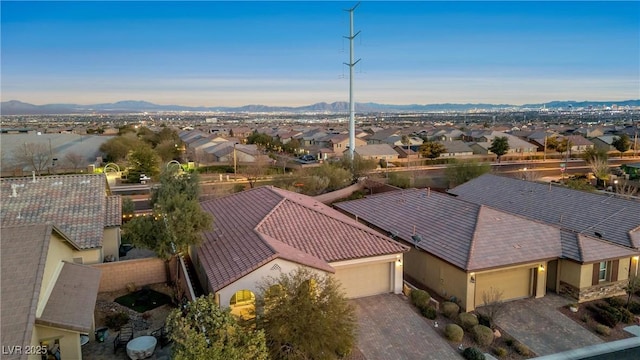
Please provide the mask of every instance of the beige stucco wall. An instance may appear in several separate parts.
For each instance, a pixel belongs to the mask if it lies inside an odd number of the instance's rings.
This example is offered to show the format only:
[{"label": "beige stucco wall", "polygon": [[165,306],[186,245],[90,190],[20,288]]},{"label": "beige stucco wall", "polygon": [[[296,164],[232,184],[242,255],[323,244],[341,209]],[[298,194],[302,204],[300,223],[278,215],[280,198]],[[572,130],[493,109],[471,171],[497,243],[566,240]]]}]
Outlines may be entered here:
[{"label": "beige stucco wall", "polygon": [[[270,277],[278,278],[283,273],[288,273],[302,266],[296,263],[280,259],[275,259],[241,278],[229,285],[223,288],[216,293],[216,297],[219,298],[219,305],[222,307],[228,307],[232,296],[239,290],[251,290],[256,296],[259,293],[257,285],[265,278]],[[323,274],[325,273],[320,270],[310,268],[310,270]]]},{"label": "beige stucco wall", "polygon": [[580,284],[582,283],[582,279],[583,275],[587,276],[589,278],[586,280],[590,286],[591,280],[592,273],[590,269],[587,274],[583,274],[582,268],[581,264],[568,260],[562,259],[558,259],[559,275],[559,280],[575,287],[580,288]]},{"label": "beige stucco wall", "polygon": [[468,285],[468,274],[454,266],[443,261],[423,251],[412,248],[409,252],[404,254],[404,270],[410,277],[418,281],[444,297],[449,298],[453,296],[463,301],[463,307],[467,297]]},{"label": "beige stucco wall", "polygon": [[102,248],[96,248],[90,249],[85,250],[75,251],[73,257],[76,258],[82,258],[82,264],[95,264],[103,262],[103,257]]},{"label": "beige stucco wall", "polygon": [[[62,359],[82,359],[82,355],[80,341],[80,333],[56,328],[39,325],[35,325],[32,337],[32,345],[39,346],[42,341],[52,341],[59,338],[60,348],[60,354]],[[29,357],[29,360],[40,360],[40,356],[35,356],[33,357]]]},{"label": "beige stucco wall", "polygon": [[49,295],[49,294],[53,287],[55,279],[57,279],[57,275],[61,269],[62,260],[72,262],[74,255],[76,252],[64,239],[57,234],[53,233],[50,240],[46,260],[38,301],[37,314],[39,316],[43,310]]},{"label": "beige stucco wall", "polygon": [[139,287],[150,284],[163,283],[167,281],[167,273],[165,261],[159,258],[145,258],[105,263],[93,264],[92,267],[102,270],[102,275],[100,281],[99,292],[107,292],[125,289],[128,283],[132,283]]},{"label": "beige stucco wall", "polygon": [[114,227],[112,228],[105,228],[103,235],[103,247],[102,252],[104,257],[111,255],[115,257],[116,261],[119,260],[120,233],[120,227]]}]

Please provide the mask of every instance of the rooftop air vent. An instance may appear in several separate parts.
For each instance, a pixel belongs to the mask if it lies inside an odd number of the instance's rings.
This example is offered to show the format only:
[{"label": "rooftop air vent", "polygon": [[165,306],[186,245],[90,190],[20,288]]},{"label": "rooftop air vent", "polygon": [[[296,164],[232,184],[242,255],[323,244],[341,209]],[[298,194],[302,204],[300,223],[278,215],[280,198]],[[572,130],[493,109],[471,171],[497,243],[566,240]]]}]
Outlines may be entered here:
[{"label": "rooftop air vent", "polygon": [[595,236],[600,239],[602,238],[602,234],[599,232],[594,232]]},{"label": "rooftop air vent", "polygon": [[395,239],[398,235],[398,231],[396,230],[391,230],[389,234],[390,238]]},{"label": "rooftop air vent", "polygon": [[421,240],[422,242],[422,238],[421,235],[417,234],[413,235],[412,234],[412,239],[416,244],[420,242]]}]

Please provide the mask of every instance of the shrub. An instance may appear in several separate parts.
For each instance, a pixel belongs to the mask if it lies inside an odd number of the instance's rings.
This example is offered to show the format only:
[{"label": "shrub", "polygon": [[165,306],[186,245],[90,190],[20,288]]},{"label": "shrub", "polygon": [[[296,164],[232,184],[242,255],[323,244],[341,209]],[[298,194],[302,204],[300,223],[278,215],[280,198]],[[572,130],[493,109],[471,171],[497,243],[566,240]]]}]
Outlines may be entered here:
[{"label": "shrub", "polygon": [[630,303],[628,308],[630,312],[636,315],[640,315],[640,303],[635,301],[630,302]]},{"label": "shrub", "polygon": [[477,344],[481,346],[486,346],[490,345],[493,341],[494,337],[493,331],[489,328],[485,326],[481,325],[475,325],[471,330],[473,337]]},{"label": "shrub", "polygon": [[491,327],[491,322],[489,317],[488,316],[481,313],[480,314],[479,312],[477,317],[480,325],[485,325],[483,326]]},{"label": "shrub", "polygon": [[462,328],[467,331],[471,329],[475,326],[479,324],[478,319],[474,314],[468,313],[464,312],[466,313],[463,313],[459,314],[459,321]]},{"label": "shrub", "polygon": [[596,332],[601,335],[605,336],[609,336],[612,329],[602,324],[598,324],[595,329]]},{"label": "shrub", "polygon": [[519,343],[516,343],[514,347],[517,353],[523,356],[529,356],[531,355],[531,351],[530,350],[527,346],[523,344],[518,342]]},{"label": "shrub", "polygon": [[590,310],[594,312],[595,318],[598,322],[611,327],[615,327],[620,320],[621,316],[620,312],[616,309],[607,304],[598,304],[595,306],[590,306]]},{"label": "shrub", "polygon": [[119,330],[121,327],[129,322],[129,316],[126,312],[120,311],[119,312],[108,314],[105,319],[105,325],[110,328],[115,330]]},{"label": "shrub", "polygon": [[413,305],[414,305],[420,309],[425,308],[423,307],[428,307],[429,303],[431,297],[428,292],[418,289],[413,289],[410,294],[410,299]]},{"label": "shrub", "polygon": [[473,347],[467,347],[463,352],[463,357],[468,360],[485,360],[486,358],[482,351],[477,348]]},{"label": "shrub", "polygon": [[422,315],[427,318],[431,320],[432,320],[436,319],[437,315],[436,309],[430,306],[428,306],[421,309],[420,310]]},{"label": "shrub", "polygon": [[507,346],[511,346],[510,347],[514,345],[514,340],[511,338],[505,338],[504,341]]},{"label": "shrub", "polygon": [[445,328],[445,336],[446,336],[448,340],[455,342],[459,342],[463,339],[464,333],[463,329],[459,326],[455,324],[448,324]]},{"label": "shrub", "polygon": [[583,314],[581,318],[582,321],[586,323],[588,323],[591,319],[589,315],[587,314]]},{"label": "shrub", "polygon": [[505,357],[508,353],[507,349],[506,349],[503,347],[497,347],[493,349],[494,354],[500,358]]},{"label": "shrub", "polygon": [[442,311],[444,315],[445,316],[450,319],[454,319],[458,313],[460,309],[458,305],[452,302],[443,302],[442,305]]},{"label": "shrub", "polygon": [[611,297],[604,300],[610,305],[614,307],[619,308],[624,306],[625,302],[624,300],[618,297]]}]

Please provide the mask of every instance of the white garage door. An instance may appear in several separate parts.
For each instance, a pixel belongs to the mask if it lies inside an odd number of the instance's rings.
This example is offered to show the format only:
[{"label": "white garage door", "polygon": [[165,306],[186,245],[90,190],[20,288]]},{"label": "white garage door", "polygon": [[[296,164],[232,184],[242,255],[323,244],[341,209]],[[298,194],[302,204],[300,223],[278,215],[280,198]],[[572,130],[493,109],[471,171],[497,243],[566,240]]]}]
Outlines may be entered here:
[{"label": "white garage door", "polygon": [[336,269],[335,277],[339,280],[348,298],[356,298],[391,292],[392,288],[391,267],[393,263],[380,263]]},{"label": "white garage door", "polygon": [[531,268],[518,268],[481,274],[477,274],[476,279],[476,306],[481,306],[483,303],[483,293],[487,292],[492,287],[503,292],[502,300],[508,300],[528,297],[531,296]]}]

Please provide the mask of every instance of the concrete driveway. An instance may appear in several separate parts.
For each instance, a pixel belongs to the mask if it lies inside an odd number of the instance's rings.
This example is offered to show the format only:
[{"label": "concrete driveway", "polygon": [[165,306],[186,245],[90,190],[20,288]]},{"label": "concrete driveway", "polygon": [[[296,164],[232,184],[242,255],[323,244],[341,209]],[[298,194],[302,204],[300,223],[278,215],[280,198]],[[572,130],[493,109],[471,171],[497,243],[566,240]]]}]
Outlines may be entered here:
[{"label": "concrete driveway", "polygon": [[358,347],[362,353],[368,360],[388,359],[409,359],[459,360],[463,358],[449,344],[445,339],[432,328],[432,321],[423,317],[413,309],[409,302],[401,295],[386,294],[352,300],[355,306],[359,325],[358,340]]},{"label": "concrete driveway", "polygon": [[517,340],[525,344],[539,356],[542,356],[602,343],[602,340],[557,310],[560,307],[573,302],[554,293],[548,293],[544,298],[536,299],[526,299],[508,302],[504,311],[496,323]]}]

